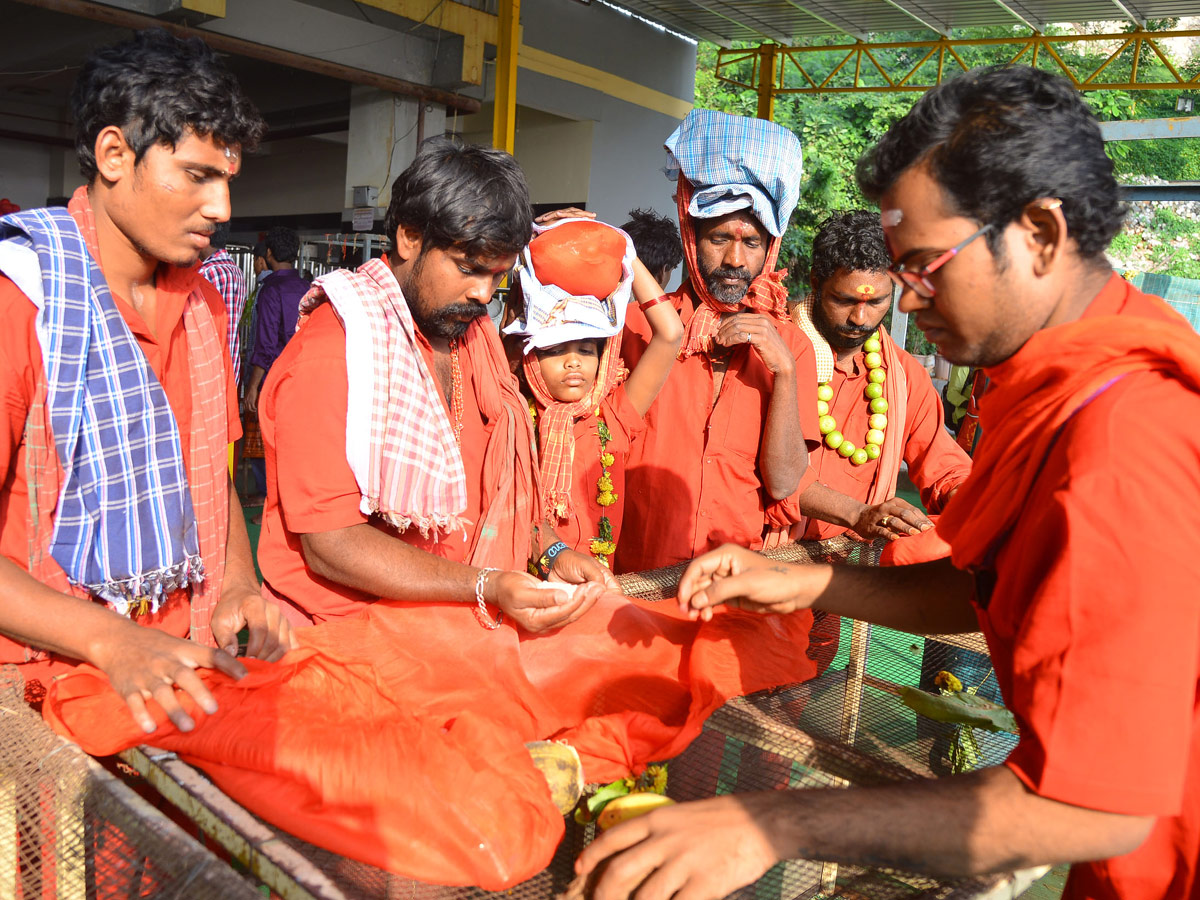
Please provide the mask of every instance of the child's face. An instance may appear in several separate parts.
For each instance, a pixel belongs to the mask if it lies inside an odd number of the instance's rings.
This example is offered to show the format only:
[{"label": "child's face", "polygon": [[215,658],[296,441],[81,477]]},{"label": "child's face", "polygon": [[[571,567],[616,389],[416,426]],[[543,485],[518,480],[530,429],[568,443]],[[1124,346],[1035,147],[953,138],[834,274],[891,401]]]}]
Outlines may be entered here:
[{"label": "child's face", "polygon": [[588,395],[593,387],[599,366],[600,352],[599,342],[590,339],[567,342],[536,351],[541,374],[552,397],[559,402],[575,402]]}]

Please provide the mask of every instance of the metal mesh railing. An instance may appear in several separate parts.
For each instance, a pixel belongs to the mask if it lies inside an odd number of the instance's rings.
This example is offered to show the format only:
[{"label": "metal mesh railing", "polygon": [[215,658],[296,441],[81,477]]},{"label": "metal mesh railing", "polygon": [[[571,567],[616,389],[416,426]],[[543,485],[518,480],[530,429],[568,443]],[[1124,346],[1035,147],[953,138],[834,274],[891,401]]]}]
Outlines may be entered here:
[{"label": "metal mesh railing", "polygon": [[[934,673],[946,668],[984,694],[995,684],[980,635],[921,638],[846,620],[832,664],[817,679],[730,701],[710,718],[701,736],[669,765],[668,794],[678,800],[780,788],[867,786],[925,777],[947,771],[948,748],[957,728],[921,718],[897,700],[901,687],[931,686]],[[18,860],[15,872],[1,872],[0,897],[7,882],[22,886],[13,896],[109,896],[250,897],[248,884],[158,814],[150,828],[146,804],[101,770],[48,731],[20,700],[19,691],[4,713],[39,738],[14,741],[6,727],[0,748],[0,763],[17,772],[10,760],[23,759],[27,775],[5,773],[0,815],[25,824],[1,827],[13,846],[0,846],[2,858]],[[442,900],[493,896],[479,889],[423,885],[302,842],[251,816],[173,754],[138,748],[123,755],[166,797],[277,894],[291,898],[360,898]],[[899,872],[794,860],[775,867],[755,885],[736,893],[738,900],[788,900],[801,897],[940,898],[1012,897],[1031,881],[1031,874],[945,881]],[[572,880],[574,859],[594,835],[593,828],[568,821],[567,833],[550,866],[538,876],[497,895],[508,900],[547,900],[565,891]],[[880,547],[837,538],[817,544],[790,544],[767,553],[774,559],[876,565]],[[651,600],[671,597],[683,566],[621,577],[628,594]],[[980,765],[999,763],[1015,743],[1015,736],[976,733]],[[57,757],[85,771],[86,789],[51,771],[49,759]],[[221,875],[232,885],[210,893],[205,879]],[[100,884],[129,884],[131,890],[101,893]]]},{"label": "metal mesh railing", "polygon": [[230,900],[262,898],[254,887],[151,805],[72,744],[53,734],[25,703],[23,680],[15,666],[0,667],[0,872],[0,898],[80,900],[150,897],[186,900]]}]

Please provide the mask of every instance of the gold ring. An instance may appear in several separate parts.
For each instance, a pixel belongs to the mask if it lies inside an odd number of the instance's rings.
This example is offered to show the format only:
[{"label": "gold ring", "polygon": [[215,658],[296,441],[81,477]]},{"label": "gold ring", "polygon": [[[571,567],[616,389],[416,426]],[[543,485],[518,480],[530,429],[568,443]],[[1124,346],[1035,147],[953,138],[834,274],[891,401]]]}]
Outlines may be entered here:
[{"label": "gold ring", "polygon": [[880,521],[880,526],[885,528],[889,527],[889,523],[893,517],[890,515],[885,515]]}]

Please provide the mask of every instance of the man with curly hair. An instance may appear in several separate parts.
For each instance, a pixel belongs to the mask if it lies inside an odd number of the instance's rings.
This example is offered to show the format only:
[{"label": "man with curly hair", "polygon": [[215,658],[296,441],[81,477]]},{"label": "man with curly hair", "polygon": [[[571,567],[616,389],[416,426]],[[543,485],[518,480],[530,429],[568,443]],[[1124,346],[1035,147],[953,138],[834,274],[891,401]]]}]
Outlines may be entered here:
[{"label": "man with curly hair", "polygon": [[0,219],[0,384],[6,425],[0,450],[0,661],[20,664],[31,700],[55,677],[83,660],[104,671],[145,732],[156,730],[153,702],[183,731],[194,726],[175,693],[178,687],[210,713],[216,704],[193,670],[211,666],[238,678],[246,671],[236,659],[238,630],[250,626],[249,654],[274,660],[291,645],[288,626],[259,592],[240,506],[227,471],[227,444],[240,436],[223,298],[198,272],[197,263],[217,226],[230,216],[229,184],[265,131],[264,122],[228,71],[204,43],[152,30],[94,52],[81,68],[72,96],[78,156],[85,181],[65,209],[36,209]]}]

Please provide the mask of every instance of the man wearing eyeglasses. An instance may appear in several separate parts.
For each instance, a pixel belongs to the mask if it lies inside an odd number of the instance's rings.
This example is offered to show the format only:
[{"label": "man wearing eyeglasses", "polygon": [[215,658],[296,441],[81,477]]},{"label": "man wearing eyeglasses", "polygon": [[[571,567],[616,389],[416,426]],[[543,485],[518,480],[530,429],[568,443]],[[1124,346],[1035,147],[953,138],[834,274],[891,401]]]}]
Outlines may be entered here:
[{"label": "man wearing eyeglasses", "polygon": [[1195,898],[1200,850],[1200,608],[1195,595],[1200,563],[1194,544],[1196,510],[1200,507],[1200,338],[1162,300],[1142,294],[1113,273],[1104,254],[1125,213],[1095,119],[1069,82],[1030,68],[977,69],[928,92],[859,165],[864,194],[879,201],[904,308],[950,361],[984,367],[993,382],[981,411],[984,433],[972,470],[936,527],[952,548],[951,560],[881,569],[781,566],[729,545],[695,560],[679,584],[680,603],[692,616],[707,617],[719,603],[779,614],[812,606],[919,634],[984,630],[1000,688],[1020,727],[1020,741],[1004,765],[946,778],[887,787],[746,794],[662,809],[608,832],[579,859],[581,874],[609,862],[593,894],[599,900],[625,896],[716,898],[755,880],[780,859],[802,858],[893,866],[940,875],[964,875],[1072,862],[1066,898]]}]

